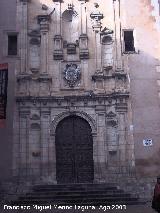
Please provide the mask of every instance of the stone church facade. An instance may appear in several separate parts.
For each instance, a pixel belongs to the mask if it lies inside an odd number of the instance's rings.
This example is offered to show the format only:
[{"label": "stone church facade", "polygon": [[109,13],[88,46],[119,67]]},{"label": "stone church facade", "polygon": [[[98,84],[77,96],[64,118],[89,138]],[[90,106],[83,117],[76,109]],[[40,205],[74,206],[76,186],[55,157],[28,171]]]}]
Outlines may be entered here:
[{"label": "stone church facade", "polygon": [[[144,2],[134,0],[132,13],[131,7],[125,0],[121,1],[116,0],[110,1],[102,0],[96,2],[92,0],[87,1],[83,0],[66,1],[58,0],[17,0],[18,53],[20,58],[16,63],[16,100],[14,118],[13,175],[23,180],[51,183],[82,183],[87,182],[91,183],[120,182],[128,183],[130,180],[135,182],[136,172],[143,171],[142,178],[152,176],[143,169],[147,164],[149,155],[154,155],[155,147],[159,147],[158,142],[158,130],[159,118],[154,115],[154,127],[155,135],[151,135],[155,144],[151,154],[146,154],[143,146],[135,144],[151,136],[147,134],[147,128],[141,129],[142,125],[138,126],[141,114],[140,98],[145,96],[141,81],[137,84],[140,77],[146,76],[151,83],[153,72],[155,81],[159,70],[158,47],[153,50],[142,42],[142,37],[147,31],[148,41],[152,38],[155,46],[158,40],[157,20],[150,18],[145,13],[141,21],[137,21],[136,14],[140,13]],[[157,90],[157,96],[150,99],[155,102],[157,116],[159,111]],[[153,57],[145,55],[145,47],[151,53]],[[145,12],[151,8],[150,3],[146,3]],[[145,25],[146,16],[149,20],[148,29]],[[157,166],[152,177],[155,177],[159,167]],[[152,83],[150,89],[155,88],[156,83]],[[145,159],[142,155],[140,149],[144,152]],[[128,8],[130,8],[130,16],[128,17]],[[137,94],[141,94],[136,101]],[[142,121],[146,116],[142,114]],[[148,75],[148,69],[152,74]],[[139,134],[139,130],[144,133]]]}]

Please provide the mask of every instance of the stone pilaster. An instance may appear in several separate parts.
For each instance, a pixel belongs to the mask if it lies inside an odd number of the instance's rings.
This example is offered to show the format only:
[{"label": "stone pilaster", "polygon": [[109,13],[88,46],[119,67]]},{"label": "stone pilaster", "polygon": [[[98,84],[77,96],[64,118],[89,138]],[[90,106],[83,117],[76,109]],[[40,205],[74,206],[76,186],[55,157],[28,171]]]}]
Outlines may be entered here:
[{"label": "stone pilaster", "polygon": [[40,122],[40,117],[39,110],[35,109],[32,109],[31,111],[30,118],[30,122],[28,135],[29,139],[28,144],[28,167],[29,165],[28,173],[31,179],[37,176],[40,176],[41,172],[40,164],[41,152],[41,137],[40,133],[41,129]]},{"label": "stone pilaster", "polygon": [[98,167],[99,181],[102,182],[106,181],[105,180],[106,160],[106,154],[108,153],[105,153],[105,141],[106,133],[105,135],[106,130],[105,115],[105,106],[98,106],[96,107],[97,121],[97,128],[98,132],[97,137],[98,135],[97,142],[97,151]]},{"label": "stone pilaster", "polygon": [[62,29],[62,6],[61,8],[62,4],[62,1],[60,0],[56,0],[58,1],[52,1],[57,3],[55,4],[54,5],[55,11],[55,15],[54,16],[55,20],[53,21],[57,22],[55,24],[55,32],[54,30],[56,36],[57,35],[61,35]]},{"label": "stone pilaster", "polygon": [[17,27],[19,30],[19,45],[20,63],[20,73],[27,73],[28,69],[28,2],[30,2],[30,0],[20,0],[20,2],[18,2],[17,9],[17,19],[18,19],[17,23]]},{"label": "stone pilaster", "polygon": [[54,183],[57,183],[56,176],[56,154],[55,139],[55,133],[51,133],[50,135],[50,139],[48,148],[49,152],[49,166],[48,164],[49,168],[49,173],[51,177],[52,175],[52,179]]},{"label": "stone pilaster", "polygon": [[119,155],[120,164],[121,166],[125,166],[126,162],[126,140],[125,136],[126,138],[125,130],[126,132],[125,127],[125,113],[121,112],[119,112],[119,148],[120,154],[119,152],[120,156]]},{"label": "stone pilaster", "polygon": [[120,1],[118,0],[113,0],[114,15],[114,19],[115,29],[114,28],[115,36],[115,67],[116,71],[118,69],[122,70],[123,66],[122,60],[122,56],[121,49],[122,51],[121,40],[121,28],[120,11]]},{"label": "stone pilaster", "polygon": [[86,6],[85,2],[87,1],[84,0],[82,1],[81,2],[81,34],[87,34],[87,19]]},{"label": "stone pilaster", "polygon": [[100,33],[102,26],[101,21],[103,18],[103,14],[99,12],[97,8],[100,6],[97,4],[95,5],[96,9],[90,14],[90,16],[92,20],[92,26],[93,30],[95,33],[95,58],[96,62],[95,60],[96,66],[96,72],[101,72],[102,66],[102,59],[101,54],[102,56],[101,51],[102,51],[101,48],[101,42]]},{"label": "stone pilaster", "polygon": [[28,143],[29,137],[28,139],[29,132],[29,128],[28,118],[29,112],[28,110],[24,108],[25,109],[21,109],[19,113],[19,150],[17,150],[19,153],[19,158],[18,162],[19,168],[19,172],[20,178],[26,178],[28,175],[29,164],[28,151]]},{"label": "stone pilaster", "polygon": [[38,22],[40,25],[41,40],[40,57],[41,64],[40,69],[40,73],[43,74],[47,74],[48,72],[48,38],[49,24],[50,16],[48,15],[39,15],[38,18]]},{"label": "stone pilaster", "polygon": [[41,172],[42,176],[47,176],[49,173],[49,153],[48,155],[49,151],[48,152],[49,148],[49,130],[50,116],[50,112],[48,108],[43,108],[42,106],[41,111],[41,130],[42,128],[41,135]]}]

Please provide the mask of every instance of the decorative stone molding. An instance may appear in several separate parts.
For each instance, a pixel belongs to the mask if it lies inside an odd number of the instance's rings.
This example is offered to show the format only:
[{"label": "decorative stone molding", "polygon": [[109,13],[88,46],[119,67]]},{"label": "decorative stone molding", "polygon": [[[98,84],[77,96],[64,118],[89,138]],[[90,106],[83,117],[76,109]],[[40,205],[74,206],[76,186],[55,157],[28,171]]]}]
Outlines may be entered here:
[{"label": "decorative stone molding", "polygon": [[127,112],[128,108],[128,104],[126,103],[117,103],[116,106],[116,111],[119,112]]},{"label": "decorative stone molding", "polygon": [[63,48],[67,48],[67,54],[71,55],[72,54],[76,54],[76,47],[80,46],[79,45],[79,41],[77,40],[73,43],[74,42],[70,43],[65,40],[63,42]]},{"label": "decorative stone molding", "polygon": [[54,50],[53,56],[54,60],[63,60],[63,50],[61,49],[57,50]]},{"label": "decorative stone molding", "polygon": [[96,106],[95,107],[95,111],[98,112],[106,112],[106,106],[104,105],[98,105]]},{"label": "decorative stone molding", "polygon": [[104,79],[104,75],[103,72],[97,72],[93,75],[92,76],[92,80],[95,81],[99,81]]},{"label": "decorative stone molding", "polygon": [[28,36],[33,37],[38,37],[39,38],[40,37],[40,33],[39,29],[37,30],[31,30],[28,34]]},{"label": "decorative stone molding", "polygon": [[19,0],[23,5],[27,5],[26,4],[31,2],[31,0]]},{"label": "decorative stone molding", "polygon": [[90,18],[92,19],[92,27],[95,32],[100,32],[101,26],[102,28],[101,21],[104,17],[102,13],[97,9],[99,7],[98,3],[96,3],[94,4],[96,9],[90,14]]},{"label": "decorative stone molding", "polygon": [[111,39],[112,41],[112,36],[114,32],[114,31],[106,27],[103,27],[105,28],[101,30],[100,34],[102,39],[106,36],[109,36]]},{"label": "decorative stone molding", "polygon": [[40,127],[40,123],[36,122],[37,123],[34,122],[30,124],[30,128],[33,130],[40,130],[41,128]]},{"label": "decorative stone molding", "polygon": [[20,2],[22,2],[27,3],[32,1],[30,0],[20,0]]},{"label": "decorative stone molding", "polygon": [[118,125],[118,121],[115,119],[108,119],[107,121],[107,125],[111,126],[112,127],[116,127]]},{"label": "decorative stone molding", "polygon": [[89,59],[89,50],[87,49],[80,49],[79,54],[80,59],[83,59],[81,60],[85,59]]},{"label": "decorative stone molding", "polygon": [[46,31],[47,33],[49,29],[49,25],[50,17],[49,15],[39,15],[37,16],[38,24],[40,24],[40,30],[45,33]]},{"label": "decorative stone molding", "polygon": [[39,113],[35,113],[31,114],[31,115],[30,119],[35,121],[36,120],[40,120],[40,116]]},{"label": "decorative stone molding", "polygon": [[85,3],[90,1],[88,0],[78,0],[78,1],[82,2],[86,2]]},{"label": "decorative stone molding", "polygon": [[112,118],[116,117],[116,115],[113,111],[109,111],[106,115],[108,118]]},{"label": "decorative stone molding", "polygon": [[35,152],[32,152],[32,156],[35,157],[40,157],[41,153],[42,152],[37,151],[33,151]]},{"label": "decorative stone molding", "polygon": [[64,112],[56,116],[52,121],[50,128],[50,133],[51,135],[55,135],[56,128],[59,122],[65,118],[71,116],[71,115],[74,116],[72,115],[78,116],[86,120],[89,124],[92,130],[92,133],[95,134],[97,133],[97,127],[96,122],[91,116],[86,113],[82,111],[73,111],[71,112]]},{"label": "decorative stone molding", "polygon": [[30,44],[33,45],[38,45],[39,47],[40,43],[40,39],[36,38],[31,38],[30,40]]},{"label": "decorative stone molding", "polygon": [[16,76],[17,82],[23,81],[27,81],[31,79],[31,76],[28,74],[19,74]]},{"label": "decorative stone molding", "polygon": [[114,74],[113,72],[113,76],[114,76],[118,79],[126,79],[127,77],[127,73],[124,72],[124,70],[115,70]]},{"label": "decorative stone molding", "polygon": [[67,54],[76,54],[76,46],[78,46],[74,43],[67,43]]},{"label": "decorative stone molding", "polygon": [[62,0],[53,0],[53,2],[58,2],[62,3],[64,1]]},{"label": "decorative stone molding", "polygon": [[[34,77],[33,76],[38,74],[39,73],[39,69],[37,68],[30,68],[31,71],[33,75],[32,74],[32,79],[34,79]],[[36,78],[37,80],[37,77]]]},{"label": "decorative stone molding", "polygon": [[44,74],[46,73],[42,74],[41,74],[38,79],[40,83],[41,82],[52,82],[52,77],[48,74]]},{"label": "decorative stone molding", "polygon": [[44,23],[42,22],[48,23],[50,20],[50,16],[48,15],[39,15],[37,16],[38,24]]}]

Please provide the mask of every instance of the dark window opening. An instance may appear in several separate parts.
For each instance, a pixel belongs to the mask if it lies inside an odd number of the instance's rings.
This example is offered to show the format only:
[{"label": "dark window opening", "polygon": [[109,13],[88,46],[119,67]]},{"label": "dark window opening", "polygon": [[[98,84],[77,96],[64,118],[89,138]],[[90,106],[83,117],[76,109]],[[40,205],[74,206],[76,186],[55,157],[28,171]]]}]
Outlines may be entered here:
[{"label": "dark window opening", "polygon": [[128,31],[124,31],[124,41],[125,47],[124,51],[127,52],[131,51],[135,51],[134,43],[133,30],[126,30]]},{"label": "dark window opening", "polygon": [[17,35],[8,35],[8,55],[17,55]]}]

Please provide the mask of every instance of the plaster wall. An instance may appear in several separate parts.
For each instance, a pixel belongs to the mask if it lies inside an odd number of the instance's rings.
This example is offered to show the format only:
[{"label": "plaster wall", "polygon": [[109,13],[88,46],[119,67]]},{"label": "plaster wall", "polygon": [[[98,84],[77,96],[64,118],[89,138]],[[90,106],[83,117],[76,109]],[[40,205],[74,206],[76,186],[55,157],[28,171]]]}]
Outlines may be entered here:
[{"label": "plaster wall", "polygon": [[[134,137],[135,151],[136,165],[137,171],[140,175],[144,176],[157,176],[159,172],[160,148],[159,141],[160,111],[159,102],[160,104],[159,95],[159,89],[158,80],[160,77],[159,73],[160,55],[160,42],[159,38],[160,32],[157,26],[157,21],[158,17],[154,10],[158,10],[157,5],[151,5],[149,1],[132,1],[128,2],[124,0],[121,1],[122,15],[121,13],[122,21],[122,29],[134,29],[135,41],[135,45],[137,54],[125,55],[123,56],[125,65],[130,77],[131,87],[131,99],[133,114],[133,127]],[[153,141],[153,146],[149,147],[143,147],[143,139],[147,139],[151,138]]]}]

